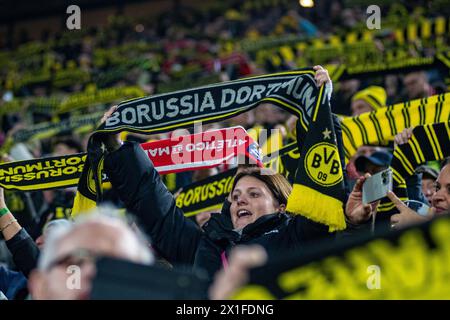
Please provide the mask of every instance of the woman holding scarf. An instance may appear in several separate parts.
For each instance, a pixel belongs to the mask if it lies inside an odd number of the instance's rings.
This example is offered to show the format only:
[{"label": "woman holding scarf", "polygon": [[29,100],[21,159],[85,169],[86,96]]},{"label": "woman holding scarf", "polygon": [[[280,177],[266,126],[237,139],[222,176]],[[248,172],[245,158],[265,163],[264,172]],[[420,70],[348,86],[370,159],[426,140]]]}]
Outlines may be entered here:
[{"label": "woman holding scarf", "polygon": [[[185,218],[182,210],[177,207],[173,195],[167,190],[154,166],[138,144],[118,141],[118,135],[105,135],[104,143],[108,151],[104,161],[104,170],[128,210],[138,218],[144,231],[148,234],[155,249],[171,263],[205,270],[211,279],[218,270],[228,265],[228,252],[237,245],[258,244],[264,247],[268,252],[284,250],[301,250],[306,245],[321,238],[333,236],[328,231],[328,227],[299,215],[293,216],[286,212],[287,200],[292,189],[288,181],[280,174],[262,174],[260,168],[246,168],[236,175],[229,199],[224,205],[221,214],[214,215],[201,231],[192,220]],[[319,66],[315,66],[317,86],[327,83],[331,86],[331,81],[326,70]],[[103,117],[103,122],[116,110],[113,106]]]}]

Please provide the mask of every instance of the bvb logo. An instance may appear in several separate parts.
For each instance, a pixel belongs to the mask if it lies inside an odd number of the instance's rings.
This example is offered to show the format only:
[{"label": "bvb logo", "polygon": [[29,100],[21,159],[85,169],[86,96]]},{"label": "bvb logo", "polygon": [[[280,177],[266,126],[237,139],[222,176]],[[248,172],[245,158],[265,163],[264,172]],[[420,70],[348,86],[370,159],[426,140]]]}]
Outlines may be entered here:
[{"label": "bvb logo", "polygon": [[343,178],[342,168],[340,164],[338,151],[336,146],[332,144],[324,142],[322,142],[315,145],[309,149],[306,155],[305,168],[307,173],[311,180],[320,185],[326,187],[332,186],[340,182]]}]

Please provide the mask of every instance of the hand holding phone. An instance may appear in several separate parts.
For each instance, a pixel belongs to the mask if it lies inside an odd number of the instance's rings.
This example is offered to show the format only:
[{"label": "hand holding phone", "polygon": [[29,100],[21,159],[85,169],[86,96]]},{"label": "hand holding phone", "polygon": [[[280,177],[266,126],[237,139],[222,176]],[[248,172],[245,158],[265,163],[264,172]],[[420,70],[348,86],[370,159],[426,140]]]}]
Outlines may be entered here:
[{"label": "hand holding phone", "polygon": [[388,192],[392,190],[392,172],[390,169],[386,169],[368,178],[364,181],[362,193],[362,201],[364,205],[369,204],[386,197]]}]

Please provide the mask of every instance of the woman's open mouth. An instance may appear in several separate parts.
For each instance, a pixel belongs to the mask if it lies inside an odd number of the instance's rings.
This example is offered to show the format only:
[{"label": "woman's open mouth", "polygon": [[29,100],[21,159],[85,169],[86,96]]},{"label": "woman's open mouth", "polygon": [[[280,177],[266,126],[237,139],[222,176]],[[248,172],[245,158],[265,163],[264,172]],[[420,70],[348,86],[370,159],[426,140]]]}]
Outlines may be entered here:
[{"label": "woman's open mouth", "polygon": [[252,214],[251,212],[245,209],[241,209],[237,211],[237,217],[239,218],[248,217],[246,216],[251,216]]}]

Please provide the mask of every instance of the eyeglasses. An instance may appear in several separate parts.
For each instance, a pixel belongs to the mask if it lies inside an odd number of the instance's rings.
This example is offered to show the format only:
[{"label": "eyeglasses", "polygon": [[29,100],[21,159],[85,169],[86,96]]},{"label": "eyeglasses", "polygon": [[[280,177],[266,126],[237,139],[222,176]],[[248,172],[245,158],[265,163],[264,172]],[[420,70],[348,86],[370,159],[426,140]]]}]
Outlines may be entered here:
[{"label": "eyeglasses", "polygon": [[80,267],[87,262],[95,263],[95,262],[100,256],[96,253],[87,249],[80,248],[74,250],[67,254],[57,259],[50,264],[48,269],[51,269],[57,266],[60,267],[67,267],[72,265],[76,265]]}]

